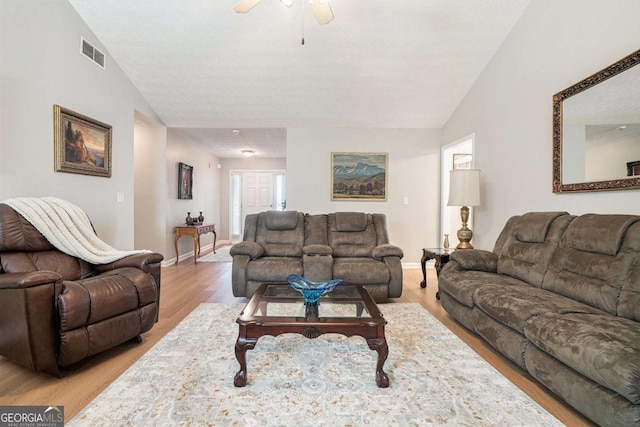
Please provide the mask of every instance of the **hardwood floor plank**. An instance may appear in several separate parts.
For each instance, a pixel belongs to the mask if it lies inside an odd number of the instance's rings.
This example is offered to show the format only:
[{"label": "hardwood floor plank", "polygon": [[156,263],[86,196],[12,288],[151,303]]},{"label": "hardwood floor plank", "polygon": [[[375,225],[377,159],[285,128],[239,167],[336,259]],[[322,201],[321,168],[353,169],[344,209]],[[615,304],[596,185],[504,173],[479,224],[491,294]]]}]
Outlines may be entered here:
[{"label": "hardwood floor plank", "polygon": [[[68,369],[66,378],[59,379],[18,366],[0,356],[0,405],[64,405],[66,422],[72,418],[202,302],[231,302],[246,303],[247,299],[233,297],[231,289],[231,263],[199,263],[195,266],[190,258],[179,263],[162,269],[162,291],[159,321],[150,332],[143,334],[143,343],[129,342],[83,361]],[[472,334],[450,317],[442,308],[435,296],[437,289],[437,278],[433,269],[428,269],[428,285],[425,290],[418,285],[423,277],[420,269],[403,270],[403,295],[393,302],[419,303],[456,335],[512,382],[567,426],[594,426],[590,422],[549,393],[525,372],[493,350],[478,337]]]}]

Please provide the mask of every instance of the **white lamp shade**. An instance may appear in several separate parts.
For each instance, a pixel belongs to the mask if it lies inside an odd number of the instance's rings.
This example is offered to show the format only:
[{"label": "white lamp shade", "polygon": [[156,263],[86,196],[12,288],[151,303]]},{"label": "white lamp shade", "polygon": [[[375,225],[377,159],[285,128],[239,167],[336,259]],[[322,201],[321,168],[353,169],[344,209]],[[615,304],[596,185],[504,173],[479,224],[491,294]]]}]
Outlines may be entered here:
[{"label": "white lamp shade", "polygon": [[450,184],[448,206],[480,206],[480,199],[479,182],[480,170],[476,169],[462,169],[450,171]]}]

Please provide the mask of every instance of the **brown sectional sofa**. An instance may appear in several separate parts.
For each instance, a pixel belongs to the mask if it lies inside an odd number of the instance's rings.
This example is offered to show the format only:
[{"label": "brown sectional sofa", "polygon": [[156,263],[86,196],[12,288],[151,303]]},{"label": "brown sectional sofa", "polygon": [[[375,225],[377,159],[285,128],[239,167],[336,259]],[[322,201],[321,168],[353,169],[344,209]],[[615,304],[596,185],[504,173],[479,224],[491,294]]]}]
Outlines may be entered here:
[{"label": "brown sectional sofa", "polygon": [[243,241],[234,245],[229,252],[233,256],[232,277],[233,295],[240,297],[250,297],[261,283],[284,283],[289,274],[299,274],[310,280],[317,281],[339,278],[347,282],[363,284],[377,302],[398,297],[402,294],[402,249],[390,244],[388,234],[385,215],[356,212],[342,212],[312,215],[294,211],[269,211],[246,216]]},{"label": "brown sectional sofa", "polygon": [[576,217],[564,212],[533,212],[509,219],[498,239],[492,252],[480,250],[462,250],[453,252],[439,277],[439,289],[442,305],[447,312],[466,327],[484,338],[488,343],[585,416],[603,426],[640,426],[640,216],[588,214]]}]

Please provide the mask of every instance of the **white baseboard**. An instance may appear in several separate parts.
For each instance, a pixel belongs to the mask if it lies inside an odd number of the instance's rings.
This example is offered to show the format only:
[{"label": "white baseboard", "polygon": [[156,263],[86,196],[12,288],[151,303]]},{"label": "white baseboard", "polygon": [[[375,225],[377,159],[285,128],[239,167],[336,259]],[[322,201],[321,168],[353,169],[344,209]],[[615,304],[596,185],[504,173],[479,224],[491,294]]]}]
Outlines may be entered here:
[{"label": "white baseboard", "polygon": [[[166,267],[174,265],[176,262],[176,256],[170,259],[166,259],[161,262],[161,267]],[[192,258],[194,254],[193,250],[185,254],[181,254],[179,258],[179,262],[184,260],[188,258]],[[201,256],[207,252],[212,250],[213,244],[207,244],[209,245],[202,246],[200,252]],[[229,240],[216,240],[216,248],[227,245],[231,243]]]}]

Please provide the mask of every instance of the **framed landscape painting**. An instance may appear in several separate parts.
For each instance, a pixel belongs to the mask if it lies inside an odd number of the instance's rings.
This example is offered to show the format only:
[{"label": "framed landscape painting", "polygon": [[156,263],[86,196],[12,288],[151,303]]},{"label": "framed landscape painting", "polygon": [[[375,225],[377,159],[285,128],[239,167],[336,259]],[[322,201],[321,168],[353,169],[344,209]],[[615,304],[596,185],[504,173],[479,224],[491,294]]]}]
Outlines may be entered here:
[{"label": "framed landscape painting", "polygon": [[387,183],[388,153],[374,153],[332,152],[332,165],[331,200],[374,201],[387,201]]},{"label": "framed landscape painting", "polygon": [[58,172],[65,172],[106,177],[111,177],[112,139],[112,126],[54,104],[54,169]]}]

